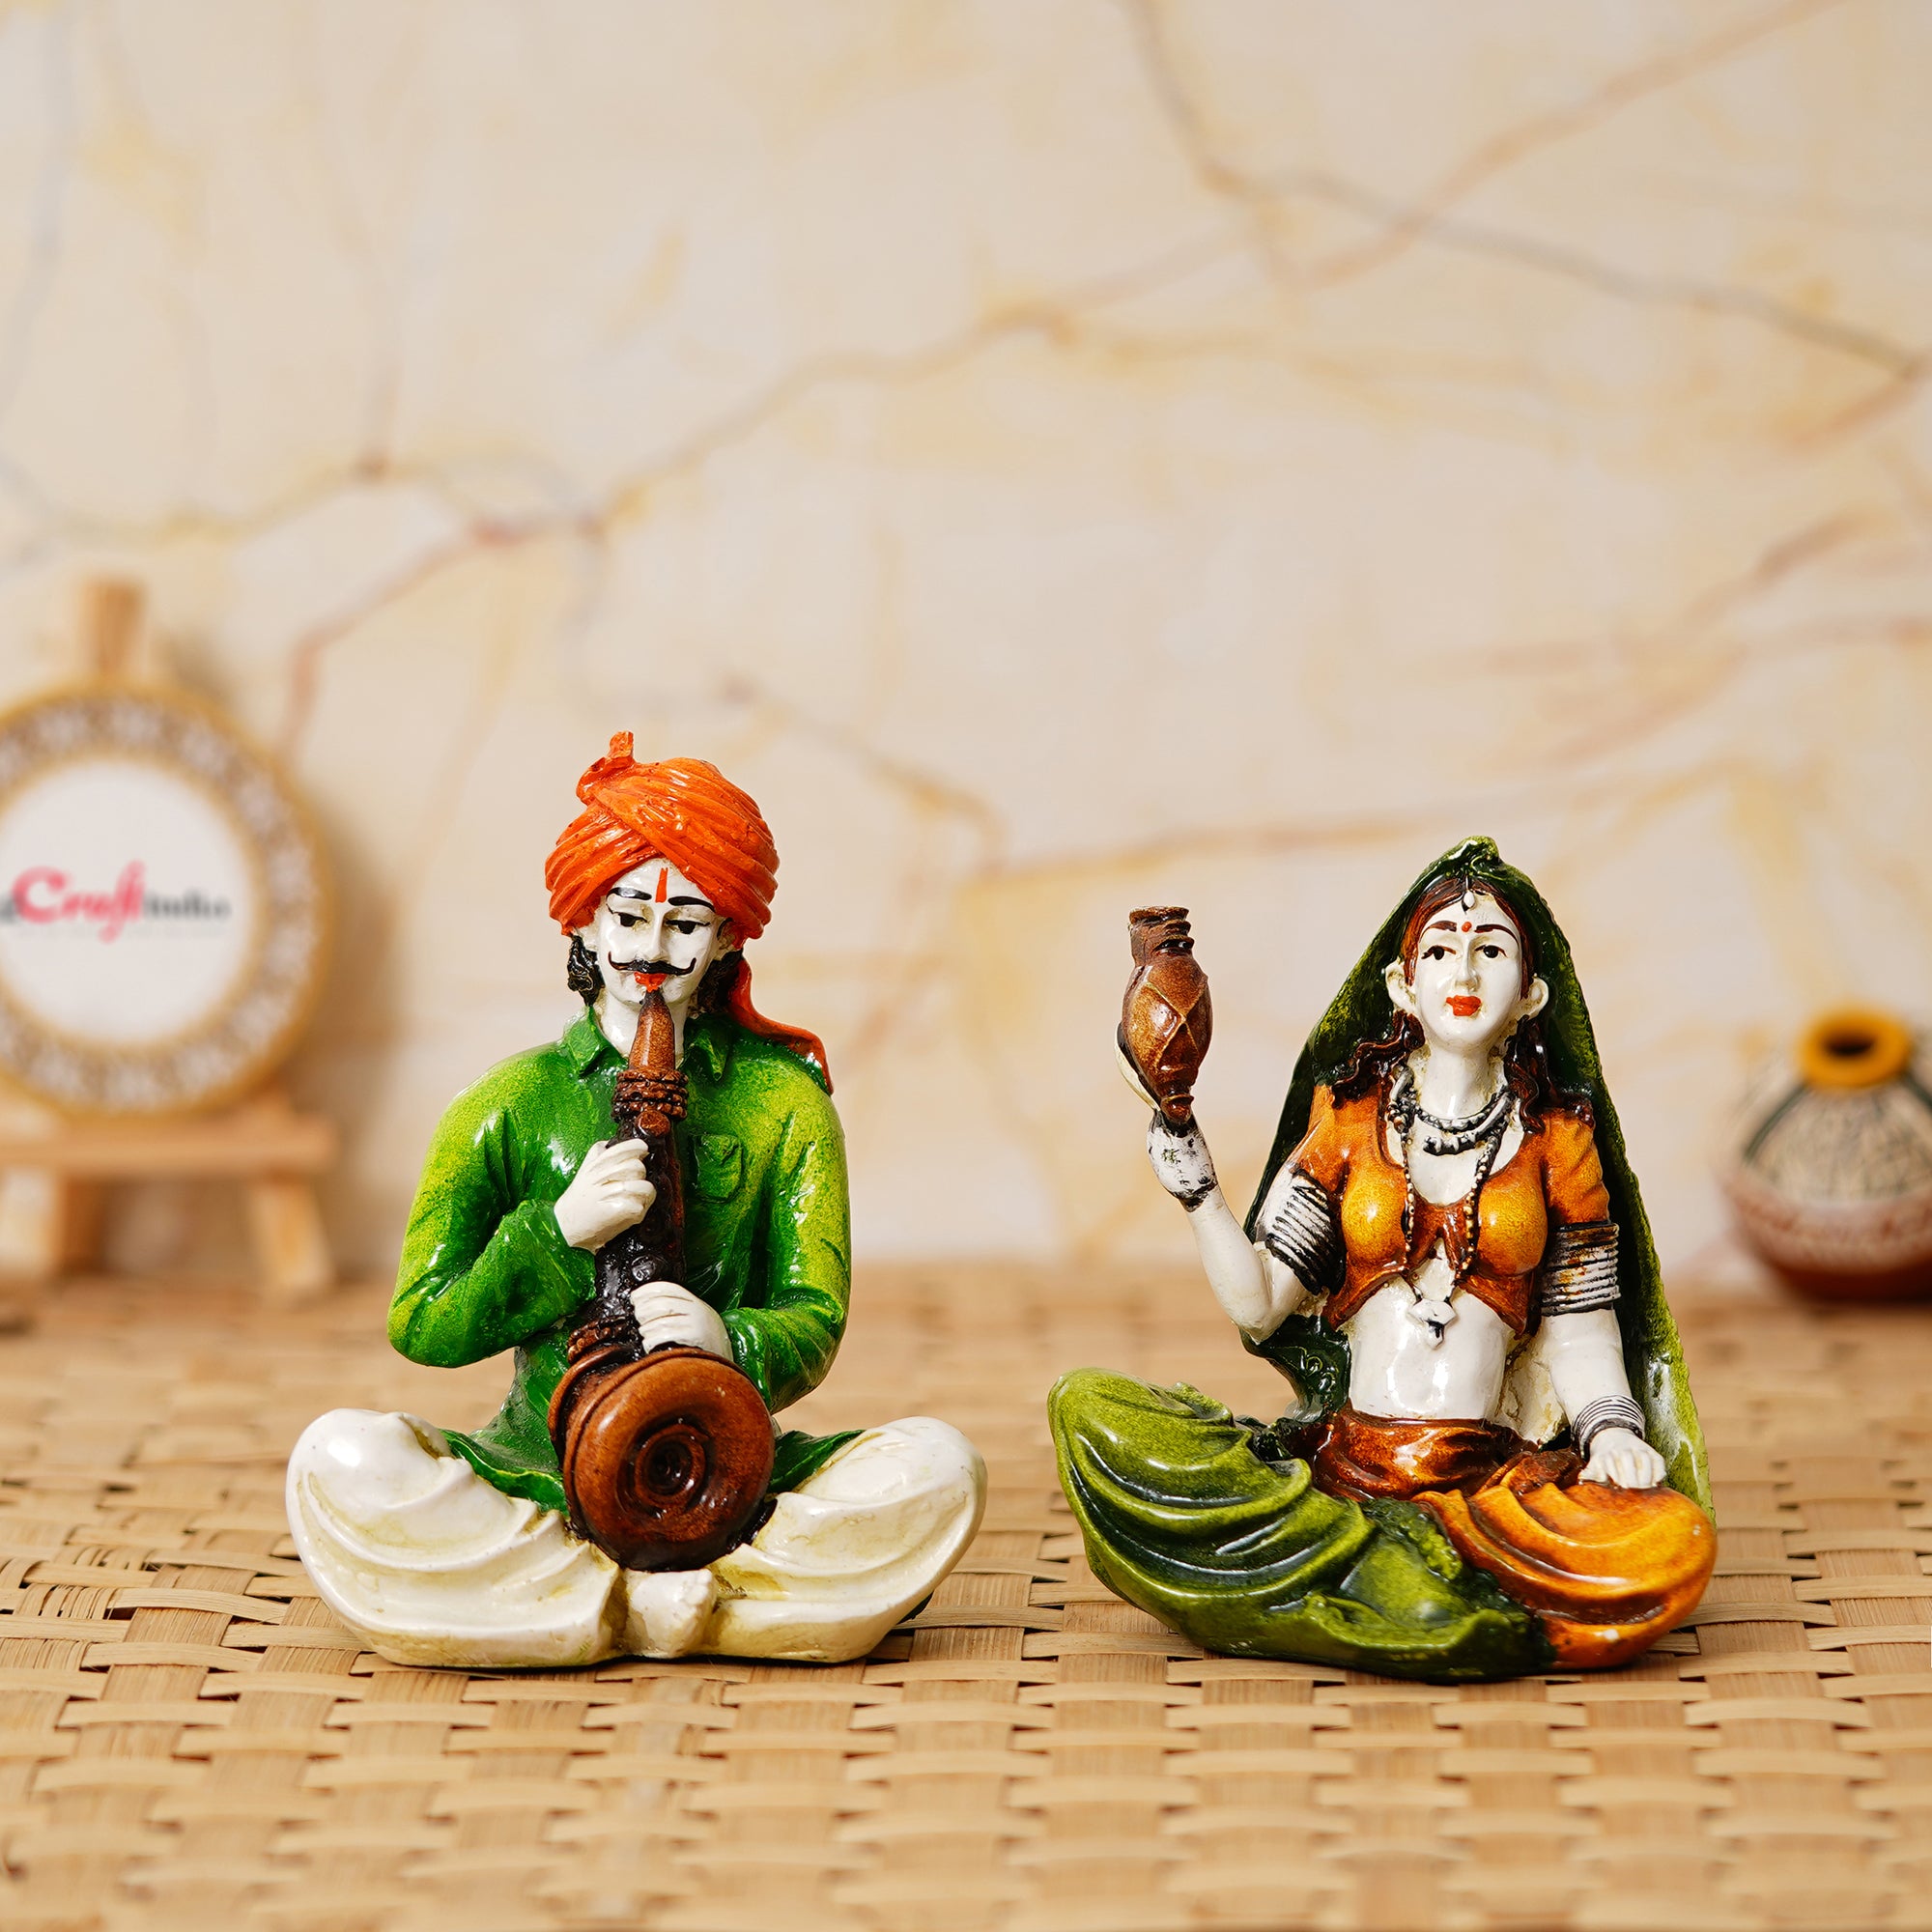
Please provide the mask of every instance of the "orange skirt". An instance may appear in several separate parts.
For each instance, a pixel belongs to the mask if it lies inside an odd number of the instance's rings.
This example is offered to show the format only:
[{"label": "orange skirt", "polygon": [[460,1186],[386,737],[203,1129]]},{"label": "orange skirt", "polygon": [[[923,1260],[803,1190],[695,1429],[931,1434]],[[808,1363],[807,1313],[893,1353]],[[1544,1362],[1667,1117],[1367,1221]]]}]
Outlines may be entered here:
[{"label": "orange skirt", "polygon": [[1579,1479],[1582,1460],[1572,1451],[1537,1451],[1501,1424],[1480,1421],[1408,1421],[1368,1416],[1344,1404],[1321,1428],[1311,1456],[1317,1486],[1333,1495],[1411,1499],[1433,1514],[1465,1560],[1491,1574],[1506,1595],[1540,1617],[1561,1668],[1603,1668],[1642,1653],[1696,1605],[1712,1574],[1717,1549],[1715,1527],[1697,1505],[1672,1489],[1630,1490]]}]

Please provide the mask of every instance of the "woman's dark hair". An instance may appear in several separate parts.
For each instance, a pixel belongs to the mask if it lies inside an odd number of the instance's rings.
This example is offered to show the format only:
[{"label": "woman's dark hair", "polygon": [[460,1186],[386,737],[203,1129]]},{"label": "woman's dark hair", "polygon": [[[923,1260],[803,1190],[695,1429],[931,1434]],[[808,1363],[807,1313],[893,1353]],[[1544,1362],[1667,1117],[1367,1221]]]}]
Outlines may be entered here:
[{"label": "woman's dark hair", "polygon": [[[1593,1115],[1587,1097],[1558,1089],[1550,1073],[1540,1019],[1534,1015],[1518,1023],[1503,1053],[1504,1076],[1517,1097],[1525,1130],[1532,1130],[1551,1107],[1590,1122]],[[1378,1087],[1386,1092],[1396,1072],[1424,1041],[1420,1024],[1410,1015],[1397,1009],[1391,1030],[1384,1037],[1358,1040],[1347,1064],[1328,1084],[1336,1100],[1355,1098]],[[1518,933],[1521,957],[1520,984],[1525,993],[1536,976],[1533,942],[1524,920],[1500,891],[1481,879],[1457,873],[1434,881],[1421,895],[1404,932],[1402,956],[1406,977],[1411,979],[1421,937],[1433,913],[1470,895],[1489,896],[1508,915]]]}]

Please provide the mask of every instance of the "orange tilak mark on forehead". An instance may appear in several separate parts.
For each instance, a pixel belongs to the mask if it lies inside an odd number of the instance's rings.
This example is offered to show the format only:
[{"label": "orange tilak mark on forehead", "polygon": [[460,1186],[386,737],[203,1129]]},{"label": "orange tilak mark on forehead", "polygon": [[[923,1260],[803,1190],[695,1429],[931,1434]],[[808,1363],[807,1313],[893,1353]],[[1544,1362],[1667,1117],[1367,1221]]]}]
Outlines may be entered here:
[{"label": "orange tilak mark on forehead", "polygon": [[659,904],[666,903],[668,895],[668,867],[664,867],[660,870],[653,901]]},{"label": "orange tilak mark on forehead", "polygon": [[1464,921],[1462,924],[1462,931],[1468,932],[1472,930],[1472,925],[1470,922]]}]

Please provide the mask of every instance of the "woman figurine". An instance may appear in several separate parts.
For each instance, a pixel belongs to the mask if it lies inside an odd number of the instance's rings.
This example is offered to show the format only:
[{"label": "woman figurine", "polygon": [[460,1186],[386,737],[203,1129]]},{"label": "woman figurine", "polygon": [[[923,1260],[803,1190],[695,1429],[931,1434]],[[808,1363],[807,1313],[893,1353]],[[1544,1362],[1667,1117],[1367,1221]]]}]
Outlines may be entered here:
[{"label": "woman figurine", "polygon": [[[819,1040],[757,1012],[743,947],[765,929],[779,857],[757,805],[708,763],[687,758],[639,764],[623,732],[578,782],[582,811],[558,837],[546,868],[551,915],[569,943],[567,980],[585,1006],[558,1039],[506,1059],[451,1102],[432,1143],[409,1226],[388,1326],[392,1344],[413,1362],[453,1367],[514,1351],[511,1387],[497,1415],[467,1435],[407,1415],[337,1408],[308,1427],[288,1464],[287,1507],[295,1542],[323,1599],[368,1647],[395,1662],[485,1668],[582,1664],[623,1654],[841,1661],[863,1656],[946,1576],[974,1535],[983,1503],[985,1469],[972,1444],[947,1423],[923,1416],[827,1436],[780,1430],[770,1417],[810,1391],[829,1370],[846,1325],[850,1243],[845,1151]],[[625,1566],[590,1535],[554,1437],[554,1401],[589,1317],[600,1344],[621,1327],[627,1354],[743,1379],[773,1441],[759,1444],[762,1494],[724,1552],[685,1566]],[[659,1491],[673,1503],[696,1486],[711,1451],[690,1418],[674,1414],[656,1441],[669,1456],[639,1455],[617,1483],[641,1507]],[[680,1280],[606,1265],[677,1207]],[[648,1090],[668,1151],[621,1131],[643,1117],[626,1099],[627,1082]],[[627,1068],[640,1035],[663,1025],[671,1073]]]},{"label": "woman figurine", "polygon": [[1186,1208],[1209,1287],[1247,1345],[1289,1376],[1300,1405],[1271,1427],[1237,1417],[1189,1387],[1162,1389],[1092,1368],[1064,1376],[1049,1401],[1062,1475],[1096,1577],[1205,1647],[1449,1681],[1616,1664],[1644,1650],[1695,1606],[1716,1561],[1703,1445],[1656,1259],[1567,946],[1540,895],[1485,838],[1461,844],[1423,875],[1378,935],[1301,1053],[1260,1192],[1244,1228],[1224,1201],[1200,1129],[1154,1116],[1148,1146],[1159,1182]]}]

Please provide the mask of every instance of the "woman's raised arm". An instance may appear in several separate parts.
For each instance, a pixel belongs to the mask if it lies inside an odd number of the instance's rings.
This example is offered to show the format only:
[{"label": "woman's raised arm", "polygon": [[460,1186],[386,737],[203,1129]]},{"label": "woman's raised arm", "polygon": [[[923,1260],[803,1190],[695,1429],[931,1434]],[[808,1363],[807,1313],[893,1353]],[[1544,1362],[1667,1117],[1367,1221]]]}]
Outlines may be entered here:
[{"label": "woman's raised arm", "polygon": [[1149,1128],[1148,1151],[1157,1181],[1185,1208],[1207,1279],[1224,1313],[1251,1341],[1263,1341],[1309,1298],[1309,1286],[1264,1246],[1250,1242],[1240,1223],[1221,1194],[1208,1149],[1197,1123],[1182,1133],[1156,1113]]}]

